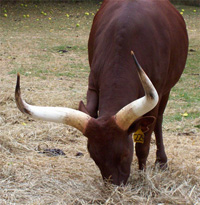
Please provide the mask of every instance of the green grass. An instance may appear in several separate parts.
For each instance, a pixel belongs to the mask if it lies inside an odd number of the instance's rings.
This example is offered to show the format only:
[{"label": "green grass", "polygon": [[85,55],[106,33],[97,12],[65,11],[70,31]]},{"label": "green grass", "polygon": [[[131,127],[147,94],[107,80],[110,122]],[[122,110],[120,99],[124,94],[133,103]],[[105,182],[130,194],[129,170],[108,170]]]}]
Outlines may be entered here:
[{"label": "green grass", "polygon": [[[4,55],[4,58],[11,58],[14,56],[17,60],[10,61],[8,75],[15,75],[18,71],[23,75],[29,75],[29,74],[43,78],[43,75],[50,75],[75,77],[83,77],[76,74],[76,72],[88,72],[89,70],[87,55],[87,40],[94,15],[99,7],[100,5],[96,3],[83,3],[79,4],[65,3],[60,3],[38,4],[38,5],[29,3],[26,7],[19,4],[14,5],[10,4],[5,5],[1,8],[0,19],[2,26],[0,29],[1,33],[1,41],[4,42],[4,53],[0,52],[0,57]],[[82,61],[77,64],[77,59],[81,59]],[[3,17],[6,9],[7,17]],[[29,15],[29,17],[24,18],[24,15]],[[75,27],[78,23],[81,27]],[[64,50],[68,51],[65,53],[62,51]],[[89,12],[89,15],[84,14]],[[66,16],[67,13],[70,17]]]},{"label": "green grass", "polygon": [[[179,81],[173,89],[172,87],[169,103],[167,110],[169,112],[165,112],[165,117],[164,119],[165,123],[174,122],[182,122],[181,129],[190,129],[194,128],[199,129],[200,127],[199,123],[195,126],[194,121],[200,118],[200,34],[200,9],[196,7],[184,6],[176,6],[179,11],[183,12],[183,16],[186,22],[189,38],[189,49],[187,61],[184,72]],[[185,112],[189,116],[182,116]],[[173,128],[176,130],[176,127]],[[196,10],[196,12],[193,11]]]},{"label": "green grass", "polygon": [[58,52],[61,50],[66,50],[67,52],[70,51],[87,51],[87,46],[86,45],[84,46],[85,45],[81,46],[76,46],[78,45],[74,46],[70,46],[70,44],[68,45],[62,45],[56,46],[49,50],[52,52],[52,51],[60,53]]}]

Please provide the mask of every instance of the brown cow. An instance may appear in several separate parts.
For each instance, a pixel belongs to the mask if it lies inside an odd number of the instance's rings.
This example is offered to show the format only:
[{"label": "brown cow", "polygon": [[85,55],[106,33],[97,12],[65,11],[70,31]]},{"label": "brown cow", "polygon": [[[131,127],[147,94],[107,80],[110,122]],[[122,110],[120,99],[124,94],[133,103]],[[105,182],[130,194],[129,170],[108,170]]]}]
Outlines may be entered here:
[{"label": "brown cow", "polygon": [[[168,0],[104,0],[100,9],[94,19],[90,35],[88,47],[89,59],[91,70],[89,77],[89,83],[87,95],[87,105],[85,106],[81,100],[78,111],[68,108],[40,107],[28,105],[21,99],[19,83],[19,75],[16,88],[16,101],[19,109],[24,113],[36,118],[51,121],[64,123],[72,126],[80,130],[88,139],[88,150],[92,159],[93,159],[99,168],[104,179],[108,179],[113,183],[118,185],[126,183],[129,176],[133,153],[133,146],[132,133],[140,128],[145,135],[143,143],[136,143],[136,154],[138,158],[140,170],[145,168],[150,145],[151,135],[154,130],[157,148],[156,157],[156,163],[159,163],[161,167],[166,165],[167,161],[163,143],[162,128],[163,115],[168,99],[170,91],[179,79],[183,71],[186,62],[188,46],[188,38],[185,24],[183,18]],[[135,51],[137,57],[132,53],[135,63],[131,57],[130,53],[131,49]],[[147,74],[145,74],[136,59],[138,59]]]}]

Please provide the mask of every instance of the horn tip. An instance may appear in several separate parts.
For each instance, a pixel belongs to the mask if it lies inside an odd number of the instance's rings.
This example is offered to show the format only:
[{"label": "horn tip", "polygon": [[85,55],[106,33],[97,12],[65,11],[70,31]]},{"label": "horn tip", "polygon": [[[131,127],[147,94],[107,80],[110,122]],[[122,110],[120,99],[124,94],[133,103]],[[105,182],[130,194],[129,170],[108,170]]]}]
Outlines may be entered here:
[{"label": "horn tip", "polygon": [[143,70],[142,69],[133,51],[131,51],[131,54],[137,67],[137,70],[139,71]]},{"label": "horn tip", "polygon": [[17,73],[17,78],[16,89],[16,93],[19,89],[20,91],[20,75],[21,74]]},{"label": "horn tip", "polygon": [[20,83],[20,75],[21,74],[17,73],[17,79],[15,91],[15,100],[18,108],[21,112],[26,114],[31,115],[30,111],[27,109],[22,98],[21,98]]},{"label": "horn tip", "polygon": [[134,55],[134,53],[131,49],[131,55]]}]

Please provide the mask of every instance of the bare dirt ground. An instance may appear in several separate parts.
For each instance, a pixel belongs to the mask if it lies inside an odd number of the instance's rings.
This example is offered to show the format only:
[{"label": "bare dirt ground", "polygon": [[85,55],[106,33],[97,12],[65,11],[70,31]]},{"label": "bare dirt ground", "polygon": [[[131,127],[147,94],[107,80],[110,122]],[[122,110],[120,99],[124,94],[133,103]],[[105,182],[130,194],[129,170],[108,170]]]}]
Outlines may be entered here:
[{"label": "bare dirt ground", "polygon": [[[196,50],[189,54],[189,62],[185,68],[195,69],[190,79],[190,84],[195,87],[188,86],[189,82],[184,82],[191,76],[187,72],[183,74],[183,79],[172,92],[166,113],[166,119],[164,123],[164,139],[169,162],[169,170],[161,171],[154,167],[156,146],[154,136],[152,138],[151,148],[146,172],[139,172],[135,155],[133,161],[131,174],[127,185],[123,187],[117,187],[110,185],[105,186],[103,182],[99,171],[87,152],[87,139],[75,129],[67,126],[33,120],[21,114],[15,105],[14,92],[17,71],[21,73],[21,84],[23,96],[29,103],[37,105],[70,107],[77,108],[80,100],[85,100],[87,88],[87,81],[89,70],[87,59],[87,40],[92,19],[92,14],[97,8],[96,4],[89,7],[91,12],[89,17],[85,17],[84,13],[88,7],[80,5],[76,8],[70,5],[66,8],[73,13],[70,22],[64,16],[62,6],[50,8],[55,12],[51,16],[51,22],[45,17],[37,17],[37,12],[33,8],[29,19],[24,19],[20,15],[16,17],[18,9],[13,8],[9,19],[0,17],[0,21],[3,25],[0,29],[1,44],[0,59],[0,204],[182,204],[200,204],[200,156],[199,103],[198,99],[199,91],[199,52],[200,26],[190,13],[185,15],[186,21],[189,25],[188,30],[191,42],[191,48]],[[42,151],[48,148],[54,148],[61,149],[66,155],[50,156]],[[189,101],[180,97],[179,92],[181,87],[189,96],[192,92],[193,100]],[[56,52],[63,47],[69,51],[65,53]],[[193,8],[185,6],[185,10],[192,12]],[[79,23],[80,27],[75,26]],[[83,11],[78,7],[82,7]]]}]

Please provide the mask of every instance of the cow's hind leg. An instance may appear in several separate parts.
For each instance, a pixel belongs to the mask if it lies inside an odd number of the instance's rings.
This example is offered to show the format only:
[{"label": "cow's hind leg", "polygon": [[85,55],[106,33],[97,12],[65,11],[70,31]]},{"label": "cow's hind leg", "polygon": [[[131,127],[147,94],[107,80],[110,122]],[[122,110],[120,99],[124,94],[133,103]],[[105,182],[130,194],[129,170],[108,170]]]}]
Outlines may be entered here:
[{"label": "cow's hind leg", "polygon": [[167,104],[169,96],[169,93],[168,93],[164,95],[161,100],[159,106],[158,114],[155,127],[154,129],[154,133],[155,133],[157,149],[156,154],[156,164],[159,164],[160,168],[166,168],[167,166],[167,157],[165,151],[163,140],[162,126],[163,118],[163,114]]}]

